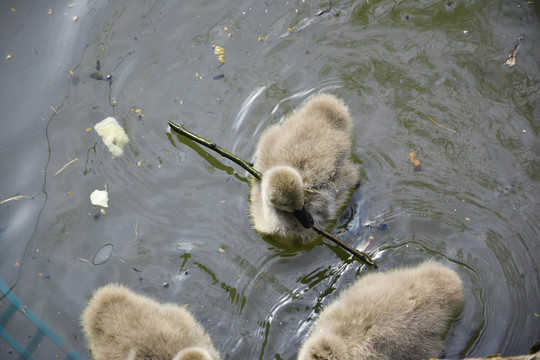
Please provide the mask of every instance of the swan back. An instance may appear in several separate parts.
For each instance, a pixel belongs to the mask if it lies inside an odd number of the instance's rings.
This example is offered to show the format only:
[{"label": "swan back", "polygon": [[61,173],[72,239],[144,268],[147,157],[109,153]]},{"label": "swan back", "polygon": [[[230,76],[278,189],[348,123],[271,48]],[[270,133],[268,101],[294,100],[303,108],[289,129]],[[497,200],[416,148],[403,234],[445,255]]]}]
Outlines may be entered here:
[{"label": "swan back", "polygon": [[447,330],[450,322],[462,305],[464,298],[462,281],[454,271],[433,261],[429,261],[416,267],[397,269],[384,273],[373,273],[365,276],[345,291],[322,312],[311,333],[301,348],[298,359],[303,360],[404,359],[422,359],[438,357],[443,349],[443,336]]},{"label": "swan back", "polygon": [[250,213],[255,227],[259,232],[285,240],[289,244],[297,245],[308,243],[316,237],[316,233],[303,227],[290,211],[300,210],[302,203],[317,225],[323,226],[336,215],[337,210],[342,207],[358,180],[358,171],[351,159],[352,149],[352,121],[348,109],[341,99],[329,94],[317,94],[309,99],[302,107],[285,118],[282,123],[272,125],[262,133],[257,146],[254,167],[262,173],[262,183],[256,180],[251,180]]},{"label": "swan back", "polygon": [[92,355],[94,360],[111,359],[124,360],[130,356],[134,359],[173,359],[182,350],[192,348],[182,360],[191,359],[218,360],[219,356],[210,339],[201,326],[188,311],[174,304],[161,304],[145,296],[137,294],[123,286],[115,284],[110,284],[97,290],[84,311],[81,318],[84,332],[88,340]]}]

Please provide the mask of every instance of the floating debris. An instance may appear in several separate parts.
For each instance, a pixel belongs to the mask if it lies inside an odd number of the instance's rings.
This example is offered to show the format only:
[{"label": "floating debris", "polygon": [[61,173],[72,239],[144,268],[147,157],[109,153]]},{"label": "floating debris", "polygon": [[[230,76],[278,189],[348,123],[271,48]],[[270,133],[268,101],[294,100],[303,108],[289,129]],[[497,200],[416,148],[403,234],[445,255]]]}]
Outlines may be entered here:
[{"label": "floating debris", "polygon": [[101,265],[105,263],[109,260],[112,255],[114,249],[114,245],[110,244],[105,244],[98,249],[92,260],[92,264],[95,265]]},{"label": "floating debris", "polygon": [[6,60],[11,60],[13,56],[10,54],[9,53],[6,57]]},{"label": "floating debris", "polygon": [[454,133],[457,133],[457,130],[453,130],[446,127],[440,124],[434,120],[430,117],[428,115],[428,119],[437,125],[444,129]]},{"label": "floating debris", "polygon": [[4,201],[0,201],[0,204],[6,203],[12,201],[14,201],[27,198],[29,199],[33,199],[35,197],[31,196],[19,195],[20,196],[16,196],[3,200]]},{"label": "floating debris", "polygon": [[137,109],[133,108],[130,111],[130,113],[134,113],[138,115],[141,118],[145,117],[144,116],[144,114],[143,114],[141,109]]},{"label": "floating debris", "polygon": [[358,249],[359,251],[364,252],[369,245],[373,243],[374,239],[374,237],[373,236],[369,236],[368,240]]},{"label": "floating debris", "polygon": [[365,224],[364,227],[370,229],[374,229],[382,231],[384,231],[388,229],[388,227],[386,223],[382,223],[378,224],[370,223],[372,224]]},{"label": "floating debris", "polygon": [[342,3],[335,6],[331,4],[327,7],[319,11],[315,14],[310,16],[303,19],[296,25],[288,28],[286,32],[277,38],[280,39],[300,31],[309,26],[327,17],[332,16],[338,16],[341,9],[347,5],[347,3]]},{"label": "floating debris", "polygon": [[407,158],[411,163],[415,172],[421,170],[420,161],[418,160],[416,155],[414,151],[412,152],[410,152],[407,156]]},{"label": "floating debris", "polygon": [[94,128],[102,140],[114,157],[122,155],[124,151],[123,148],[129,141],[129,139],[123,128],[119,125],[115,118],[111,117],[108,117],[94,126]]},{"label": "floating debris", "polygon": [[223,248],[219,248],[219,251],[222,253],[226,252],[225,251]]},{"label": "floating debris", "polygon": [[98,72],[95,72],[90,75],[90,76],[92,79],[101,80],[109,82],[111,82],[113,78],[112,75],[108,75],[104,76],[104,75]]},{"label": "floating debris", "polygon": [[225,56],[224,58],[225,51],[224,47],[218,45],[214,45],[212,46],[214,55],[216,55],[220,63],[224,63],[225,61]]},{"label": "floating debris", "polygon": [[55,176],[62,172],[64,170],[69,166],[78,160],[78,158],[76,158],[72,160],[67,163],[58,170],[53,176]]},{"label": "floating debris", "polygon": [[78,16],[74,16],[76,17],[73,17],[73,22],[77,21],[78,20]]},{"label": "floating debris", "polygon": [[215,45],[213,45],[213,51],[216,56],[223,55],[225,53],[225,49],[221,46]]},{"label": "floating debris", "polygon": [[53,8],[49,9],[47,14],[50,15],[53,13],[53,9],[51,9]]},{"label": "floating debris", "polygon": [[520,36],[518,39],[517,43],[514,45],[514,49],[512,53],[508,56],[505,63],[508,67],[513,67],[511,66],[515,65],[516,60],[516,56],[517,52],[519,49],[524,38],[524,36]]},{"label": "floating debris", "polygon": [[108,206],[108,194],[107,190],[95,190],[91,193],[90,197],[91,203],[94,205],[103,207],[107,208]]}]

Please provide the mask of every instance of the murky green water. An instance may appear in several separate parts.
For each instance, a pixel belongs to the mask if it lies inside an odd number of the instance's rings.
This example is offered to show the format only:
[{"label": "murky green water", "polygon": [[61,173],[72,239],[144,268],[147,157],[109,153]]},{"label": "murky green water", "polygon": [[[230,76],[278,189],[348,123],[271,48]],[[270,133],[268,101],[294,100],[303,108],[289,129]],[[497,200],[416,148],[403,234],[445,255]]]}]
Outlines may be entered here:
[{"label": "murky green water", "polygon": [[[185,304],[204,325],[225,359],[293,359],[321,308],[366,270],[337,247],[321,242],[310,248],[292,252],[264,241],[252,228],[247,213],[247,173],[219,156],[167,131],[166,120],[174,121],[250,160],[260,133],[317,91],[334,92],[346,101],[354,115],[356,147],[363,182],[332,231],[357,248],[374,236],[367,249],[385,268],[414,263],[434,257],[458,271],[465,283],[467,298],[462,314],[448,332],[446,357],[524,354],[540,335],[539,234],[540,29],[538,1],[348,1],[316,16],[329,2],[269,1],[156,1],[134,2],[79,1],[56,3],[6,1],[2,9],[1,122],[0,201],[19,195],[32,196],[0,204],[0,274],[26,304],[81,353],[88,354],[77,320],[92,290],[113,280],[162,300]],[[115,116],[131,138],[122,157],[113,158],[92,127],[107,116]],[[89,193],[107,186],[110,206],[104,215],[90,203]],[[520,36],[524,36],[513,67],[503,65]],[[423,170],[414,173],[406,155],[415,150]],[[226,62],[220,65],[211,45],[224,46]],[[18,356],[0,341],[0,358],[13,359]],[[99,63],[99,73],[112,76],[112,82],[91,78]],[[365,224],[387,224],[387,231],[365,228]],[[79,159],[55,176],[64,164]],[[12,330],[25,337],[27,329]]]}]

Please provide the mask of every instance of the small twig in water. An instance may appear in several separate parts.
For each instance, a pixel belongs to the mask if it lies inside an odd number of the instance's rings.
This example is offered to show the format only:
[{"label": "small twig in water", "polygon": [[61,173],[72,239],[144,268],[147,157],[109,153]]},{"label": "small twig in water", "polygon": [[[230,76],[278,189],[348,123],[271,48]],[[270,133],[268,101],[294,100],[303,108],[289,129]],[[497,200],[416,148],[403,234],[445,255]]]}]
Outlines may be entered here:
[{"label": "small twig in water", "polygon": [[64,170],[69,166],[78,160],[78,158],[76,158],[72,160],[67,163],[54,174],[53,176],[55,176],[62,172]]},{"label": "small twig in water", "polygon": [[32,199],[33,198],[32,196],[20,195],[19,196],[15,196],[4,200],[0,201],[0,204],[6,203],[12,201],[28,198],[28,199]]},{"label": "small twig in water", "polygon": [[315,224],[312,227],[314,231],[332,241],[339,246],[345,250],[356,256],[362,262],[375,268],[377,268],[377,264],[366,254],[362,252],[355,249],[349,245],[343,242],[338,238],[322,229]]},{"label": "small twig in water", "polygon": [[442,128],[454,133],[458,133],[456,132],[458,131],[450,129],[440,124],[434,120],[430,117],[428,115],[428,119],[434,123]]},{"label": "small twig in water", "polygon": [[[246,170],[258,180],[262,181],[262,174],[253,167],[250,163],[218,146],[213,142],[207,140],[192,133],[180,125],[176,124],[171,121],[167,121],[172,130],[186,137],[215,151],[221,155],[235,162]],[[311,224],[311,228],[319,234],[334,242],[336,244],[358,258],[363,263],[377,268],[377,265],[368,255],[353,248],[349,245],[343,242],[337,237],[325,231],[315,224]]]},{"label": "small twig in water", "polygon": [[251,166],[248,162],[237,156],[225,150],[214,143],[196,135],[192,133],[186,129],[181,125],[176,124],[168,120],[169,127],[176,132],[187,137],[192,140],[209,148],[215,151],[221,155],[233,161],[242,167],[246,170],[257,179],[260,181],[262,178],[262,174]]}]

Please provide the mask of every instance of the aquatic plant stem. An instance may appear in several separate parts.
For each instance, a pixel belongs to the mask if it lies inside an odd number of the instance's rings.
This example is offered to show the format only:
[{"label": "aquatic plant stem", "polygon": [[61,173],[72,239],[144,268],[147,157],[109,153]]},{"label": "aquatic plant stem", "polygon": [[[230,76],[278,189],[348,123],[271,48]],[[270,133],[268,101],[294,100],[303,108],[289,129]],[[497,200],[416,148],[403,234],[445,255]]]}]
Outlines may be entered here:
[{"label": "aquatic plant stem", "polygon": [[[262,181],[262,174],[253,167],[250,163],[218,146],[213,142],[194,134],[186,129],[181,125],[168,121],[168,123],[172,130],[190,139],[215,151],[221,155],[235,162],[246,170],[258,180]],[[330,240],[359,259],[362,263],[377,268],[377,265],[368,255],[353,248],[349,245],[343,242],[337,237],[329,233],[322,229],[314,223],[311,228],[319,234]]]}]

